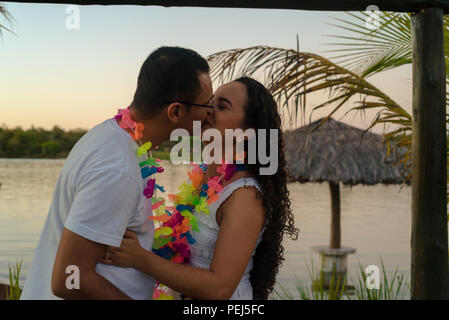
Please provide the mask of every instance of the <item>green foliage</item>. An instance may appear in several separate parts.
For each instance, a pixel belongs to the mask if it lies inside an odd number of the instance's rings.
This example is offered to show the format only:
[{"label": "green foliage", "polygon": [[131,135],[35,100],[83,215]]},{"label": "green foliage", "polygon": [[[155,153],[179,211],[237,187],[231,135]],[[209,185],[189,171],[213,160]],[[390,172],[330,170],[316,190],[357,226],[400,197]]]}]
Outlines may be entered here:
[{"label": "green foliage", "polygon": [[[397,268],[391,277],[388,276],[384,266],[383,260],[381,258],[382,274],[382,278],[379,285],[379,289],[369,289],[366,284],[367,275],[359,262],[359,272],[356,286],[348,286],[346,277],[341,279],[333,274],[331,278],[329,287],[324,287],[324,280],[323,271],[314,266],[313,259],[311,262],[311,267],[306,263],[309,277],[309,285],[305,285],[300,279],[296,278],[296,287],[300,300],[338,300],[342,299],[349,300],[395,300],[408,299],[410,295],[410,286],[406,281],[405,275],[399,274]],[[295,296],[284,287],[279,282],[273,292],[273,298],[283,300],[293,300]]]},{"label": "green foliage", "polygon": [[399,300],[403,299],[408,298],[407,295],[410,295],[410,291],[411,289],[409,284],[405,282],[405,278],[404,274],[398,275],[398,268],[396,268],[393,275],[389,280],[382,260],[381,258],[382,273],[383,275],[383,281],[380,282],[379,289],[367,289],[366,282],[367,276],[363,269],[359,263],[360,275],[358,279],[358,284],[357,289],[355,292],[357,300]]},{"label": "green foliage", "polygon": [[[0,158],[65,158],[77,142],[87,131],[80,129],[65,131],[56,125],[52,130],[45,130],[41,128],[33,128],[25,130],[19,127],[11,129],[4,126],[0,128]],[[170,150],[178,141],[166,141],[158,146],[158,148],[152,150],[153,156],[160,159],[169,160]],[[191,140],[191,154],[192,152],[192,137]]]},{"label": "green foliage", "polygon": [[86,130],[78,129],[66,131],[56,126],[51,130],[45,130],[41,128],[32,128],[27,130],[23,130],[19,127],[12,129],[5,127],[0,127],[0,157],[5,158],[65,158],[76,143],[86,132]]},{"label": "green foliage", "polygon": [[[307,262],[306,266],[310,282],[310,284],[306,285],[298,278],[296,278],[296,287],[301,300],[340,300],[343,294],[347,291],[346,282],[347,281],[346,277],[341,278],[340,276],[336,276],[336,272],[335,268],[330,280],[329,286],[324,286],[324,271],[314,266],[313,258],[311,260],[311,268]],[[286,300],[294,300],[293,294],[288,291],[285,287],[280,284],[277,284],[280,290],[275,288],[273,292],[277,299]]]},{"label": "green foliage", "polygon": [[18,260],[12,270],[8,264],[9,272],[9,287],[10,285],[9,291],[7,294],[7,300],[19,300],[21,295],[21,290],[19,286],[19,279],[20,273],[22,266],[22,260],[20,260],[20,263]]},{"label": "green foliage", "polygon": [[49,141],[41,144],[42,152],[42,156],[45,157],[54,157],[59,153],[61,149],[60,144],[56,141]]}]

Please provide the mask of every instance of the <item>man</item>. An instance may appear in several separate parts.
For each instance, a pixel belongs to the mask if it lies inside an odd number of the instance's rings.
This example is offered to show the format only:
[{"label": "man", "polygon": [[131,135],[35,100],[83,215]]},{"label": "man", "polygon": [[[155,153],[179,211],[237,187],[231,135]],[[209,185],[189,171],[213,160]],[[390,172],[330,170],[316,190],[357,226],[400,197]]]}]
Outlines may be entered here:
[{"label": "man", "polygon": [[[23,290],[21,299],[124,299],[151,299],[155,284],[155,280],[133,268],[119,268],[99,263],[105,254],[107,246],[119,247],[126,228],[136,232],[140,243],[147,251],[152,249],[154,227],[144,207],[146,180],[142,179],[138,160],[135,154],[138,145],[126,131],[120,127],[116,120],[111,118],[93,128],[81,138],[71,151],[58,178],[49,212]],[[169,139],[172,129],[183,128],[191,132],[195,120],[204,121],[209,109],[207,104],[212,97],[212,86],[207,62],[193,50],[176,47],[162,47],[151,53],[143,64],[138,79],[137,88],[129,111],[133,121],[144,123],[142,143],[150,141],[154,147]],[[79,289],[66,284],[74,281],[79,273]],[[68,277],[72,277],[71,281],[66,281]]]}]

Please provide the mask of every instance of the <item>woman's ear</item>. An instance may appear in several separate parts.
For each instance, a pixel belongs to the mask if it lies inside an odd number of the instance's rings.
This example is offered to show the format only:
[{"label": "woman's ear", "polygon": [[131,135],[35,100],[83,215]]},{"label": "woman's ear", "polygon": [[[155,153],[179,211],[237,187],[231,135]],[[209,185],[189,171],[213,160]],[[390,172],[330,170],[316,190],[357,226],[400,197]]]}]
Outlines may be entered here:
[{"label": "woman's ear", "polygon": [[166,114],[169,121],[175,124],[179,124],[184,116],[185,110],[185,106],[179,103],[175,102],[173,103],[172,103],[167,107]]}]

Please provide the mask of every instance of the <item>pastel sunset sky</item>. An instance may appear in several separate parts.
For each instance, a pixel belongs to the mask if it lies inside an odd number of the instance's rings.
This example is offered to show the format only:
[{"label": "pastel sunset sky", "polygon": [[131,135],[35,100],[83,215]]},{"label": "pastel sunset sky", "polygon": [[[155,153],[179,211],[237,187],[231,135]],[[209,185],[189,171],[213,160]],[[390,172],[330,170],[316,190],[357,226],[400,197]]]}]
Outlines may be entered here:
[{"label": "pastel sunset sky", "polygon": [[[328,23],[334,23],[333,17],[348,19],[348,15],[341,12],[327,12],[280,10],[185,8],[165,8],[153,6],[79,6],[80,18],[80,29],[69,30],[66,26],[66,5],[5,3],[14,20],[11,26],[15,34],[4,32],[0,45],[0,123],[10,128],[20,126],[25,129],[34,126],[49,129],[56,125],[65,129],[78,128],[88,129],[114,115],[117,108],[129,106],[135,89],[138,73],[142,63],[151,51],[163,45],[175,45],[194,49],[205,57],[216,52],[233,48],[243,48],[259,45],[296,49],[296,34],[300,35],[300,51],[312,52],[329,58],[334,54],[325,52],[336,47],[325,44],[336,40],[325,36],[327,34],[342,34],[342,32]],[[368,80],[384,91],[410,112],[412,99],[411,76],[411,67],[407,66],[372,77]],[[351,115],[345,117],[342,121],[361,128],[366,128],[376,112],[368,112],[365,118]],[[315,97],[309,100],[309,110],[325,98]],[[328,109],[314,115],[313,120],[326,115]],[[9,27],[8,23],[0,18],[0,23]],[[374,132],[383,132],[379,126]],[[337,118],[344,113],[337,113]]]}]

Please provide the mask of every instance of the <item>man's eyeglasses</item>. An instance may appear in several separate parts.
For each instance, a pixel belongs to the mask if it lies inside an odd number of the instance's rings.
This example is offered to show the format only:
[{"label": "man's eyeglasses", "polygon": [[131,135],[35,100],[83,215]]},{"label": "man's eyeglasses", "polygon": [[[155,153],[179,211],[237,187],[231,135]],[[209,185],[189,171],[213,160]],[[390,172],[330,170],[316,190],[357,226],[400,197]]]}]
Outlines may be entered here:
[{"label": "man's eyeglasses", "polygon": [[206,105],[193,103],[181,101],[171,101],[167,103],[170,103],[168,104],[175,103],[179,103],[183,104],[196,106],[203,107],[211,109],[215,108],[214,107],[213,105]]}]

